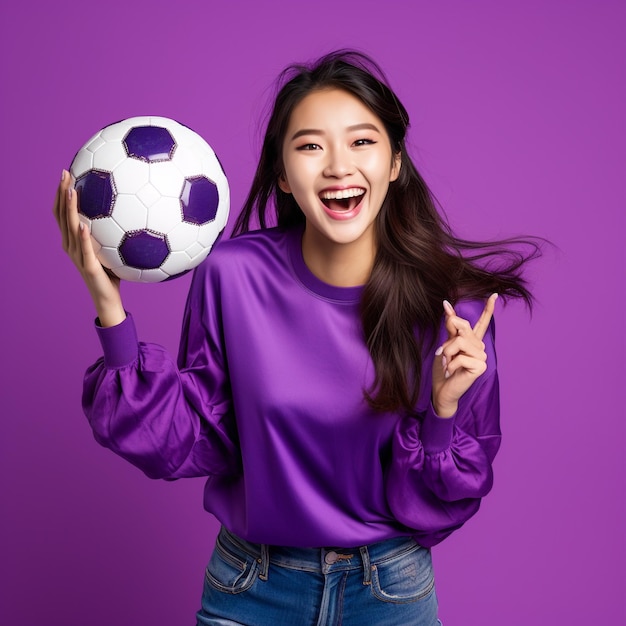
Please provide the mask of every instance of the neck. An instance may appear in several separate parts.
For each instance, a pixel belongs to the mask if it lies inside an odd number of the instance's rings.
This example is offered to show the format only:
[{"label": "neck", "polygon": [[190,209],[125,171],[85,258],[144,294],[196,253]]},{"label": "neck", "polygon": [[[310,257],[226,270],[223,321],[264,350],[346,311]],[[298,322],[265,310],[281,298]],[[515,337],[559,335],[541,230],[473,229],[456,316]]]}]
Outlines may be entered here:
[{"label": "neck", "polygon": [[364,285],[369,278],[373,266],[376,249],[372,237],[348,243],[336,243],[322,237],[316,237],[312,229],[307,228],[304,233],[302,243],[302,250],[304,261],[311,272],[318,278],[327,284],[339,287],[351,287]]}]

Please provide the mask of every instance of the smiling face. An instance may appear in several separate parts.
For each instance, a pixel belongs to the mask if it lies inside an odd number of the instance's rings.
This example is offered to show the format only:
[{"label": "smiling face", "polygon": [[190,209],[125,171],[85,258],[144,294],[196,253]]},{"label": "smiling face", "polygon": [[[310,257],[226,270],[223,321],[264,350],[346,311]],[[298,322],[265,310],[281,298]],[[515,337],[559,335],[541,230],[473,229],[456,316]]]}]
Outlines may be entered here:
[{"label": "smiling face", "polygon": [[393,155],[388,135],[381,120],[356,97],[341,89],[325,89],[310,93],[293,109],[283,146],[283,174],[278,184],[284,192],[291,193],[307,219],[303,243],[305,258],[320,255],[326,258],[340,250],[343,255],[349,250],[371,268],[376,248],[374,224],[386,195],[390,182],[397,178],[400,168],[400,155]]}]

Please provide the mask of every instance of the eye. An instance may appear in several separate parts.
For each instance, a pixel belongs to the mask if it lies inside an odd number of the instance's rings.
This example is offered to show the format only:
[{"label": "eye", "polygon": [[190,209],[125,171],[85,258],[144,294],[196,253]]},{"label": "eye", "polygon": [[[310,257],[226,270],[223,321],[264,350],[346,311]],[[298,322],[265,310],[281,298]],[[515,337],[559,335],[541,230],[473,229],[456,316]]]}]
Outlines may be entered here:
[{"label": "eye", "polygon": [[319,145],[314,143],[309,143],[297,147],[296,149],[298,150],[305,151],[310,151],[317,150],[321,149]]},{"label": "eye", "polygon": [[362,138],[355,141],[353,145],[358,147],[359,146],[372,145],[376,143],[376,141],[369,139]]}]

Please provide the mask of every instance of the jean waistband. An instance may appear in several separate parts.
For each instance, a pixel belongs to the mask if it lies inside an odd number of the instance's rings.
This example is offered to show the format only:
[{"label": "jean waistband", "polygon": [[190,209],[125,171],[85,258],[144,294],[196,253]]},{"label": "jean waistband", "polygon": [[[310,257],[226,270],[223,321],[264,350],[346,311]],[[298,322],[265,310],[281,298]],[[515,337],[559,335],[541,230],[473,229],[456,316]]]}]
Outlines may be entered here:
[{"label": "jean waistband", "polygon": [[268,567],[270,563],[283,567],[327,574],[331,571],[338,570],[363,569],[365,574],[364,582],[368,582],[372,563],[381,563],[415,550],[426,549],[418,545],[412,537],[398,537],[367,545],[353,548],[330,547],[326,548],[307,548],[279,546],[251,543],[239,537],[222,527],[217,540],[228,544],[246,553],[256,559],[261,566],[261,578],[266,580]]}]

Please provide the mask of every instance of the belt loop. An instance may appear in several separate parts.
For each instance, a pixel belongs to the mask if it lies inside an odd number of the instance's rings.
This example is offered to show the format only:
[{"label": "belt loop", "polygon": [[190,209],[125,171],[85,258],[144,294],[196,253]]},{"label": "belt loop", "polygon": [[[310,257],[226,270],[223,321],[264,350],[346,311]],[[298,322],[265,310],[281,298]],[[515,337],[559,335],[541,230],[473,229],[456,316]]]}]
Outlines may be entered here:
[{"label": "belt loop", "polygon": [[257,560],[260,564],[260,568],[259,579],[264,581],[268,581],[269,559],[269,546],[266,544],[260,544],[261,552],[261,557]]},{"label": "belt loop", "polygon": [[363,565],[363,585],[371,585],[371,567],[370,558],[367,546],[364,546],[359,549]]}]

